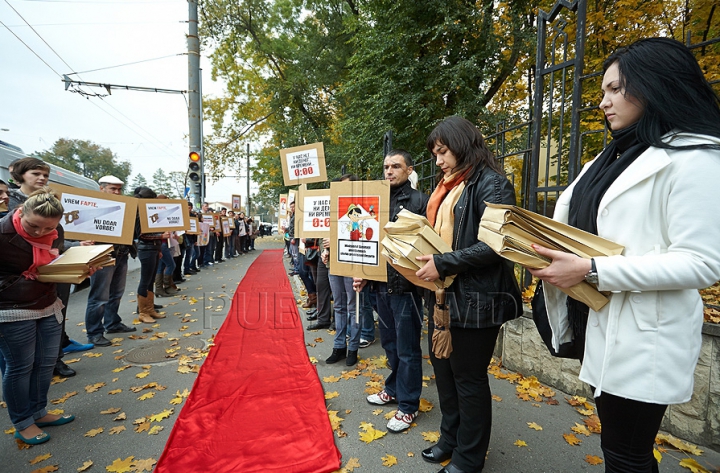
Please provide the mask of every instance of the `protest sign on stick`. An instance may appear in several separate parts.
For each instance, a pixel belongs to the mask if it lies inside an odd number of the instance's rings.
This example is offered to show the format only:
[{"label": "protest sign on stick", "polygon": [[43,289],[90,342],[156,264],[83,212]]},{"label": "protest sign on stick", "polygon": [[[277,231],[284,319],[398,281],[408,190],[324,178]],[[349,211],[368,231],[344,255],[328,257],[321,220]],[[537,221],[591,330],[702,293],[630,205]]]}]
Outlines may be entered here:
[{"label": "protest sign on stick", "polygon": [[323,182],[327,180],[327,175],[324,152],[324,147],[322,142],[305,145],[280,150],[281,161],[284,183],[287,186],[294,186],[304,183]]}]

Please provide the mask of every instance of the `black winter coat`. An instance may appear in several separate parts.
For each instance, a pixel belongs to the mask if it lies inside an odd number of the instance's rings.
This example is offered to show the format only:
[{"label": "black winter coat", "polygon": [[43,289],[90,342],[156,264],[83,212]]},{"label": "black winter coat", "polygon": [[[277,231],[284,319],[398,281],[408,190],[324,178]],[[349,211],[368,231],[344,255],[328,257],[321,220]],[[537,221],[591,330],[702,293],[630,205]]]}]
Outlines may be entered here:
[{"label": "black winter coat", "polygon": [[[11,213],[0,221],[0,247],[2,252],[0,258],[0,310],[22,309],[41,310],[53,304],[57,298],[56,283],[43,283],[36,280],[30,280],[21,275],[25,271],[31,267],[33,262],[33,247],[18,234],[13,225]],[[64,232],[62,226],[57,225],[58,237],[51,246],[62,251],[64,243]]]},{"label": "black winter coat", "polygon": [[[406,181],[403,185],[397,188],[391,188],[390,193],[390,210],[389,221],[396,221],[398,213],[404,209],[419,215],[425,216],[429,196],[418,191],[412,188],[410,181]],[[416,290],[416,286],[408,281],[389,264],[387,264],[387,285],[388,293],[402,294]]]},{"label": "black winter coat", "polygon": [[478,240],[477,235],[480,221],[486,207],[485,202],[515,205],[514,188],[507,178],[488,168],[482,168],[475,171],[468,180],[464,189],[454,209],[455,216],[452,252],[434,256],[434,261],[441,278],[451,275],[456,275],[454,282],[446,291],[446,299],[450,308],[451,326],[462,328],[483,328],[502,325],[506,321],[519,317],[523,311],[520,289],[514,274],[513,264],[498,255],[484,243]]}]

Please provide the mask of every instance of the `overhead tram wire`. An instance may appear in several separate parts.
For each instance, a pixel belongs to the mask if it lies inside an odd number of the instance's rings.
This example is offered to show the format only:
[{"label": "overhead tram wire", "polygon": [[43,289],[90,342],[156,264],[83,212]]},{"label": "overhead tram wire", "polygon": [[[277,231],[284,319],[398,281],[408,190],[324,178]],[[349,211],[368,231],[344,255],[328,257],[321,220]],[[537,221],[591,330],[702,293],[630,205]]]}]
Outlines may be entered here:
[{"label": "overhead tram wire", "polygon": [[[171,153],[167,155],[175,160],[176,154],[159,139],[149,134],[145,136],[130,127],[119,119],[100,107],[100,106],[93,102],[94,105],[119,122],[142,138],[145,139],[151,138],[150,141],[154,140]],[[74,70],[55,50],[15,8],[10,4],[8,0],[4,1],[46,45],[72,72]],[[63,75],[59,73],[51,66],[36,52],[6,25],[0,19],[0,23],[20,41],[49,68],[62,79]],[[143,128],[107,102],[102,101],[112,108],[140,130],[144,129]],[[83,90],[78,85],[78,92],[84,96],[96,96],[101,99],[104,98],[97,94],[87,92]],[[157,148],[166,153],[168,152],[159,147]],[[79,74],[74,71],[73,74]],[[154,147],[158,145],[153,143]]]},{"label": "overhead tram wire", "polygon": [[93,72],[111,69],[131,65],[163,59],[180,56],[187,55],[187,53],[177,53],[179,54],[168,55],[160,57],[149,59],[132,62],[118,65],[105,67],[96,69],[78,72],[74,72],[67,74],[68,76],[72,75],[76,75]]}]

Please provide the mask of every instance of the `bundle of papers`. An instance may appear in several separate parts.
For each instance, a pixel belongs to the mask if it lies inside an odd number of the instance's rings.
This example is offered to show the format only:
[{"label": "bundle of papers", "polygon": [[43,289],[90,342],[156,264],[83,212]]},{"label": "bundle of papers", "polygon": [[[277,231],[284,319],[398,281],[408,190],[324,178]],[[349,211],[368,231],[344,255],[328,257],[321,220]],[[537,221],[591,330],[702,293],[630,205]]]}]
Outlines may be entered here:
[{"label": "bundle of papers", "polygon": [[38,268],[38,280],[42,282],[67,283],[78,284],[89,276],[90,267],[99,268],[107,266],[113,266],[115,262],[111,255],[113,249],[113,245],[104,245],[80,246],[70,248],[47,265],[42,266]]},{"label": "bundle of papers", "polygon": [[[487,207],[481,220],[478,232],[478,239],[484,242],[500,256],[530,268],[540,269],[548,266],[551,261],[535,252],[531,245],[536,244],[550,249],[572,253],[584,258],[619,255],[624,250],[623,246],[533,212],[515,206],[486,203]],[[584,281],[567,289],[560,289],[569,296],[588,305],[591,309],[598,311],[608,302],[607,298],[589,283]]]},{"label": "bundle of papers", "polygon": [[409,281],[417,286],[423,287],[434,291],[438,289],[449,287],[454,280],[454,276],[447,277],[443,280],[427,281],[418,278],[415,274],[426,262],[416,260],[417,256],[450,252],[452,248],[436,233],[428,221],[422,216],[413,213],[407,210],[402,210],[398,215],[397,221],[388,222],[384,228],[386,234],[381,242],[382,248],[381,252],[386,258],[389,264]]}]

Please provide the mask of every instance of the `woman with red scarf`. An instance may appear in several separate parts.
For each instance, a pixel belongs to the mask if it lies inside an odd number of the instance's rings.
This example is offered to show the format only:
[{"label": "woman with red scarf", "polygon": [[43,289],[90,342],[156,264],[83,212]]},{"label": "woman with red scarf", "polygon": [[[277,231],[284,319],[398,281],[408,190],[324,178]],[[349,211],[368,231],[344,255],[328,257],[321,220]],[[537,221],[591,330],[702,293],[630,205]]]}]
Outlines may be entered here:
[{"label": "woman with red scarf", "polygon": [[[477,238],[479,224],[487,203],[515,204],[515,193],[502,168],[486,145],[481,133],[471,122],[455,115],[442,121],[428,136],[427,148],[436,158],[436,164],[440,168],[439,183],[427,204],[427,218],[441,238],[452,247],[453,252],[417,257],[427,262],[415,275],[428,281],[443,280],[446,276],[455,275],[454,281],[445,291],[446,304],[438,306],[429,321],[430,358],[434,368],[442,416],[440,441],[422,452],[423,459],[434,464],[453,459],[439,473],[477,473],[482,471],[490,439],[491,421],[491,395],[487,372],[500,327],[505,322],[523,314],[521,296],[511,263],[503,259]],[[445,314],[446,321],[439,324],[438,313]]]},{"label": "woman with red scarf", "polygon": [[63,231],[59,223],[63,213],[63,206],[49,188],[43,188],[32,193],[22,205],[10,215],[0,221],[0,246],[3,250],[0,260],[0,352],[6,363],[2,379],[3,397],[7,404],[8,412],[15,428],[15,438],[32,445],[46,442],[51,438],[41,427],[62,425],[73,421],[75,416],[50,414],[46,410],[48,390],[59,350],[63,305],[57,294],[55,283],[42,283],[37,280],[38,267],[48,264],[57,257],[63,244]]}]

